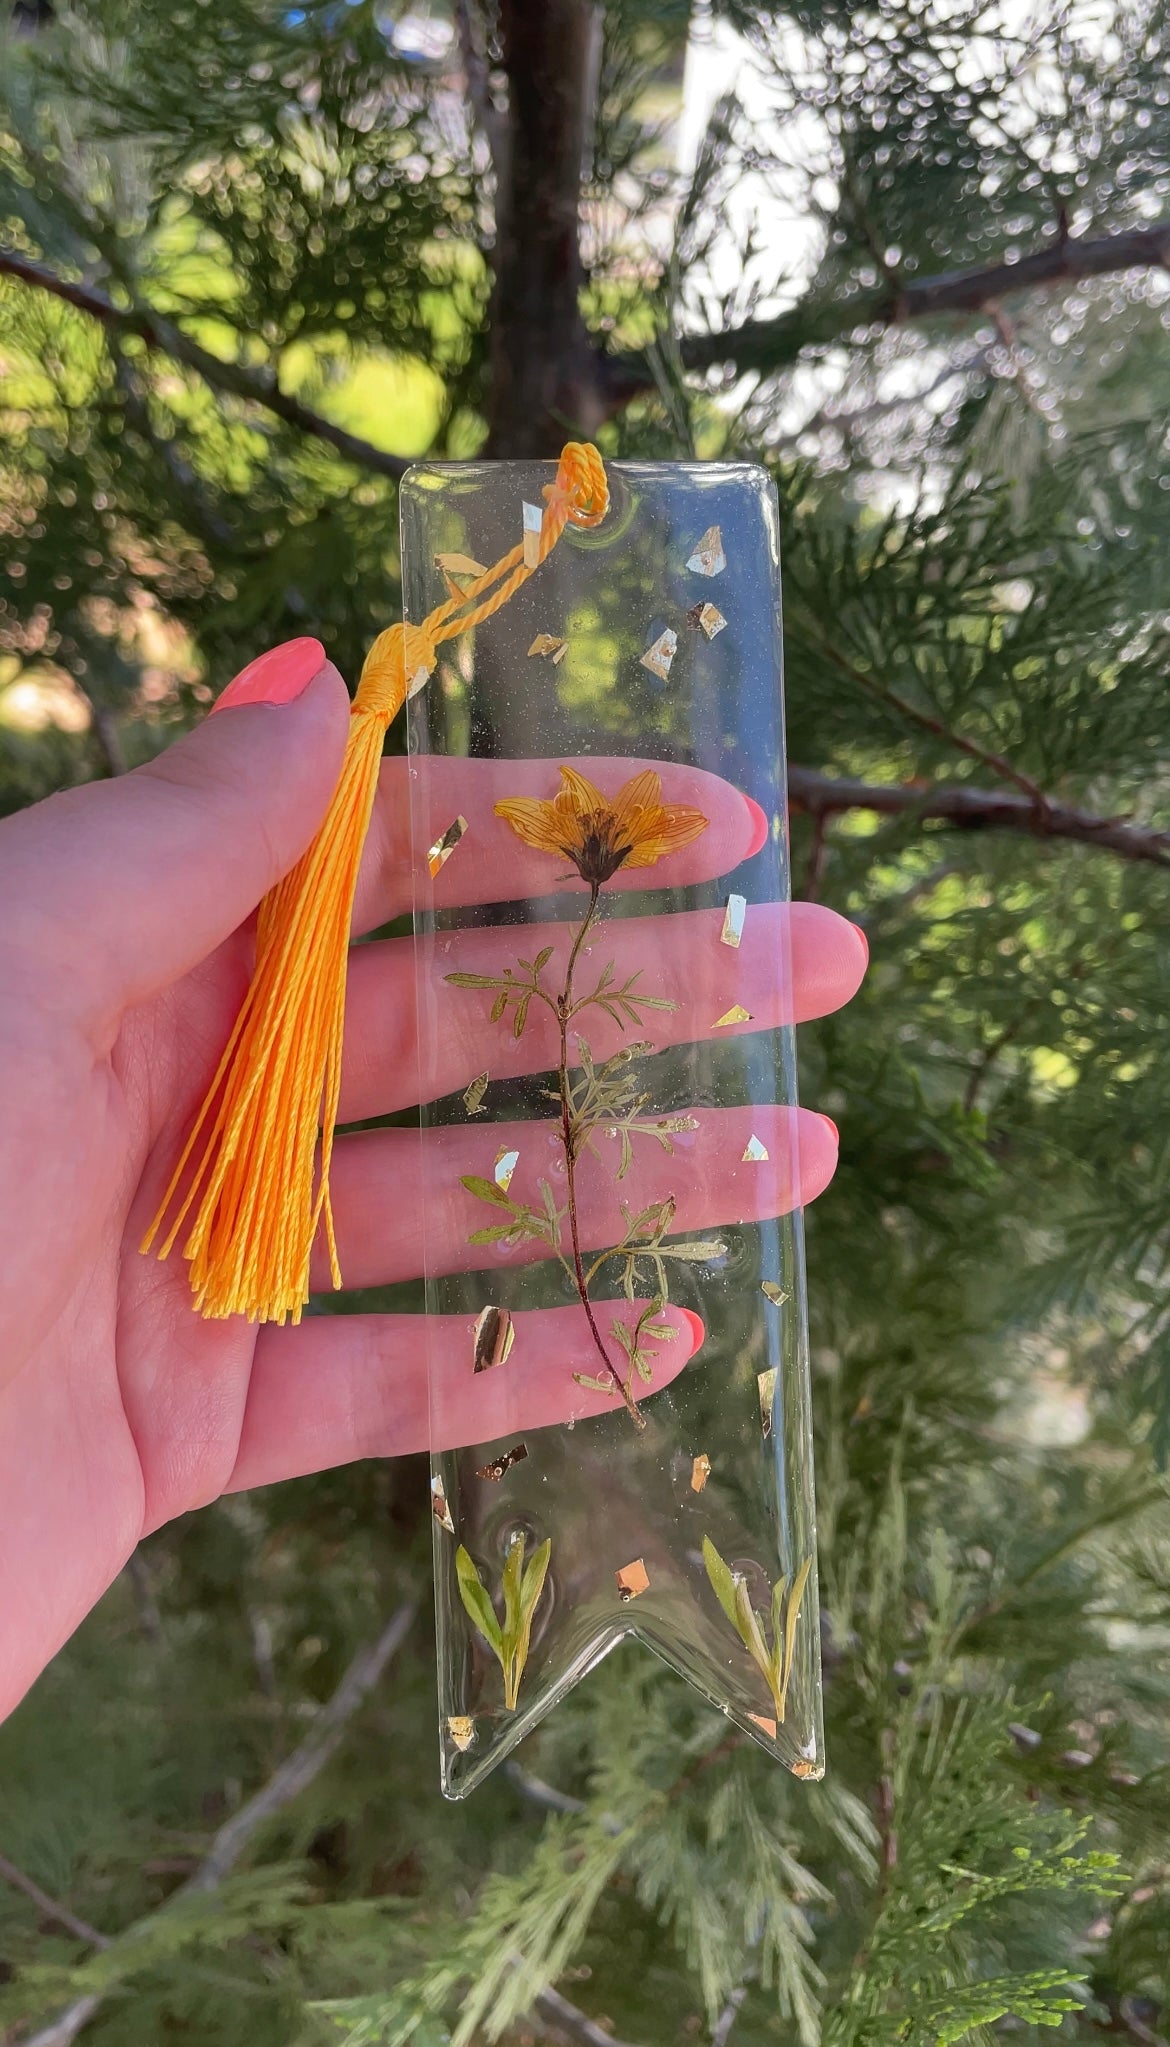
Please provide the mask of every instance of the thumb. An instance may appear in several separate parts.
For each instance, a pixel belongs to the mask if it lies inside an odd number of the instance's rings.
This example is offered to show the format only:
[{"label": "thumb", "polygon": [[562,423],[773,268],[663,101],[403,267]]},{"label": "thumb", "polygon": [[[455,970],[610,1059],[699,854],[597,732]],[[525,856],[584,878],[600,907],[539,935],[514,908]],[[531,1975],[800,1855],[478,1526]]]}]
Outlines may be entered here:
[{"label": "thumb", "polygon": [[20,949],[67,973],[76,997],[99,1011],[120,1010],[154,994],[198,963],[238,926],[305,850],[324,816],[340,772],[348,722],[348,699],[344,683],[317,640],[303,637],[278,647],[249,665],[222,694],[211,717],[153,761],[119,779],[64,793],[9,821],[13,831],[0,837],[7,900],[0,916],[0,936],[15,936]]}]

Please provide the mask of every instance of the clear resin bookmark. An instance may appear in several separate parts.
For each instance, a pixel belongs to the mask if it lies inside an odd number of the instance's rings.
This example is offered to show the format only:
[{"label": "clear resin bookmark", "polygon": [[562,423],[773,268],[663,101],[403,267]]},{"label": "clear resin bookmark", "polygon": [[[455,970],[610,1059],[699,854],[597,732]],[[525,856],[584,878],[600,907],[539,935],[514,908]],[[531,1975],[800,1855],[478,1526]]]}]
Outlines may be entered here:
[{"label": "clear resin bookmark", "polygon": [[[568,528],[549,557],[494,615],[442,649],[435,675],[408,705],[424,1197],[418,1221],[425,1267],[443,1788],[453,1798],[468,1792],[615,1643],[634,1635],[793,1772],[814,1779],[824,1771],[789,940],[777,505],[766,473],[746,465],[611,465],[607,515],[590,532]],[[404,616],[417,622],[511,547],[533,549],[552,463],[417,466],[402,486]]]}]

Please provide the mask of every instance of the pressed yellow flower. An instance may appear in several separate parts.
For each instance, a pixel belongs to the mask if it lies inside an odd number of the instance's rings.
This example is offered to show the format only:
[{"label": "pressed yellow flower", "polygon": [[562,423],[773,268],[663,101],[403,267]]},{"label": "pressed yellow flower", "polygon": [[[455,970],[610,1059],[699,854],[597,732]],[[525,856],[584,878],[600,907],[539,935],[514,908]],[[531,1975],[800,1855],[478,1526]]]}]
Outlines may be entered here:
[{"label": "pressed yellow flower", "polygon": [[621,866],[646,867],[695,840],[710,822],[698,809],[663,802],[660,777],[648,769],[630,779],[610,800],[572,766],[561,765],[562,788],[553,799],[509,798],[495,803],[495,811],[528,847],[568,858],[591,888],[602,886]]}]

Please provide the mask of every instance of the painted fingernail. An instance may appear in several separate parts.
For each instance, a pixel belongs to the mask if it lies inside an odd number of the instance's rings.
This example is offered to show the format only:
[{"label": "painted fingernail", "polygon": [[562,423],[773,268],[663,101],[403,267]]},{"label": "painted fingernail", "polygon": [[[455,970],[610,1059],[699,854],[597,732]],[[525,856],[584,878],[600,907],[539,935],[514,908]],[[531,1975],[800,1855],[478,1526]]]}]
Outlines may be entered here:
[{"label": "painted fingernail", "polygon": [[312,637],[300,637],[268,650],[249,663],[225,688],[212,708],[213,712],[244,705],[281,705],[296,700],[326,663],[326,652],[320,641]]},{"label": "painted fingernail", "polygon": [[769,835],[769,820],[764,810],[755,800],[745,794],[744,799],[753,823],[753,834],[752,839],[743,858],[751,858],[762,849]]},{"label": "painted fingernail", "polygon": [[683,1307],[680,1311],[690,1326],[692,1337],[692,1355],[699,1350],[705,1340],[706,1330],[703,1320],[696,1312]]},{"label": "painted fingernail", "polygon": [[832,1133],[835,1142],[839,1143],[839,1132],[838,1127],[832,1118],[822,1112],[818,1112],[821,1121],[826,1124]]},{"label": "painted fingernail", "polygon": [[868,941],[865,931],[861,925],[851,920],[853,928],[861,941],[864,951],[866,964],[868,965],[870,955]]}]

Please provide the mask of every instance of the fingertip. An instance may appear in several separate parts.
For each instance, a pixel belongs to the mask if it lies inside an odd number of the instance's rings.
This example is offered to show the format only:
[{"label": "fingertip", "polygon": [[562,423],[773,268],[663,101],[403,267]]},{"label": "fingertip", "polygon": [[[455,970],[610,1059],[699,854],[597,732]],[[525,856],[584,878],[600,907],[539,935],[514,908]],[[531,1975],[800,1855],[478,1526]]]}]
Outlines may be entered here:
[{"label": "fingertip", "polygon": [[752,858],[762,849],[769,835],[769,820],[763,808],[751,797],[744,792],[740,792],[748,811],[752,830],[751,839],[743,858]]},{"label": "fingertip", "polygon": [[704,1343],[706,1334],[705,1324],[702,1318],[697,1312],[685,1307],[679,1310],[689,1326],[691,1334],[691,1348],[690,1355],[694,1356]]},{"label": "fingertip", "polygon": [[306,691],[309,685],[327,664],[325,648],[318,639],[302,635],[265,651],[251,661],[229,682],[212,707],[211,715],[245,705],[279,706],[292,702]]}]

